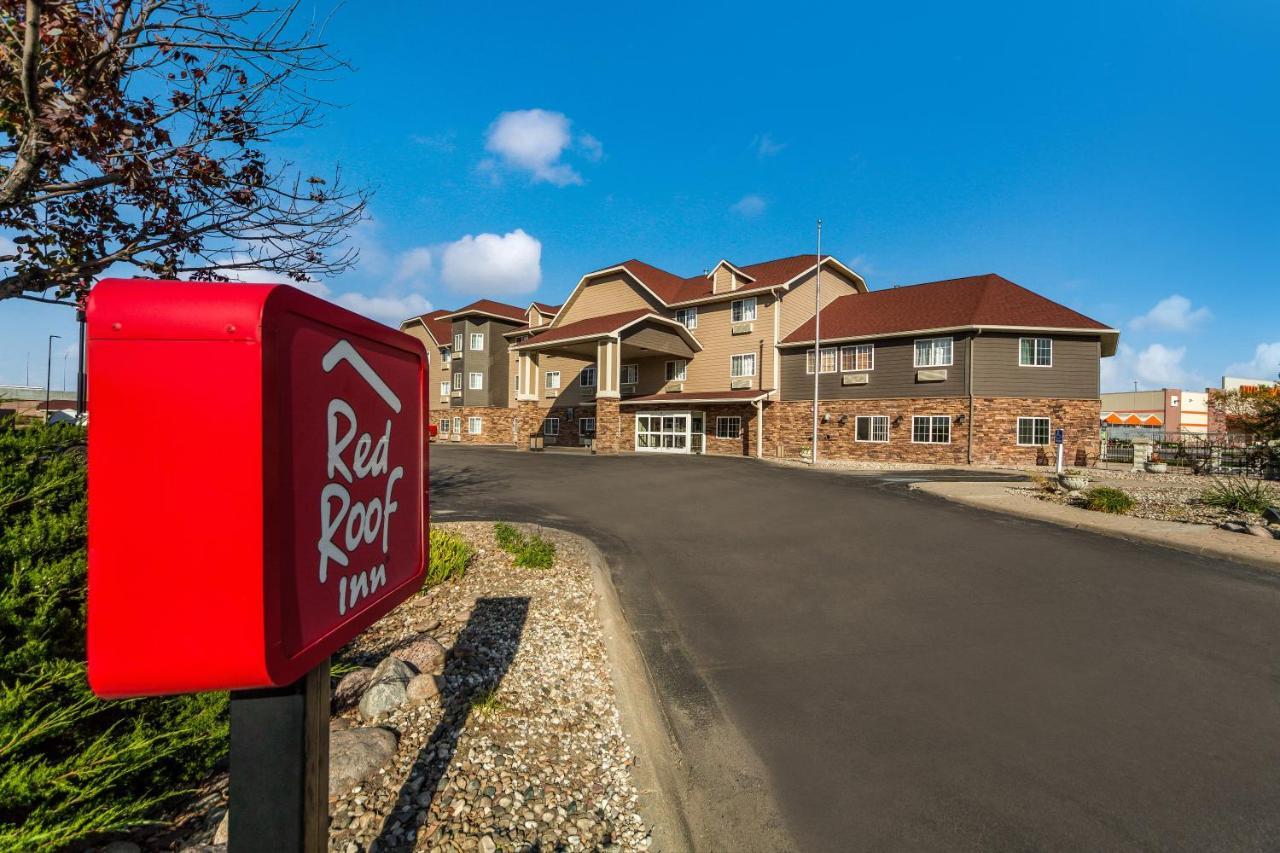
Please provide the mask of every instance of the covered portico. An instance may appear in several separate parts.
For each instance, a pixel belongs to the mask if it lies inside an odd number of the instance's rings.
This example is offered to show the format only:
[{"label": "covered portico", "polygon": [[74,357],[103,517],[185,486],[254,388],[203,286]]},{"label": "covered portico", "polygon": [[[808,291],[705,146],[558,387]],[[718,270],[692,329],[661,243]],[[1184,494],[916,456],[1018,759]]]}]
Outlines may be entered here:
[{"label": "covered portico", "polygon": [[625,441],[628,425],[634,434],[634,449],[641,452],[700,454],[710,453],[763,456],[763,413],[770,391],[758,389],[704,392],[664,392],[625,398],[621,402]]},{"label": "covered portico", "polygon": [[[595,445],[598,452],[614,452],[621,449],[619,402],[623,396],[657,393],[665,386],[665,378],[659,370],[641,370],[640,365],[667,359],[689,359],[703,348],[691,332],[682,325],[649,310],[636,310],[597,317],[553,327],[516,346],[518,379],[517,406],[539,405],[540,374],[539,361],[542,356],[563,356],[595,363],[596,382],[593,394],[584,391],[583,404],[596,406]],[[625,376],[623,364],[629,366]]]}]

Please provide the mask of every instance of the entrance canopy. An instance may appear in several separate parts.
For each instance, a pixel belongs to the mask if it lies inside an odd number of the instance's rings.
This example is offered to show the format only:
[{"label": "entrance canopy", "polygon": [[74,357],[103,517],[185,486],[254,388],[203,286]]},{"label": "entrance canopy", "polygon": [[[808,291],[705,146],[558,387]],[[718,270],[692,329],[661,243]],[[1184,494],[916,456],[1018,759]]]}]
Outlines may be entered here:
[{"label": "entrance canopy", "polygon": [[773,392],[769,390],[755,389],[722,391],[662,393],[624,398],[619,405],[678,405],[728,403],[752,403],[766,399]]},{"label": "entrance canopy", "polygon": [[549,329],[514,347],[515,351],[527,353],[540,352],[594,359],[597,353],[597,345],[602,340],[616,340],[620,342],[623,358],[640,358],[653,355],[661,355],[688,358],[702,349],[700,343],[683,325],[647,309],[639,309],[575,321]]}]

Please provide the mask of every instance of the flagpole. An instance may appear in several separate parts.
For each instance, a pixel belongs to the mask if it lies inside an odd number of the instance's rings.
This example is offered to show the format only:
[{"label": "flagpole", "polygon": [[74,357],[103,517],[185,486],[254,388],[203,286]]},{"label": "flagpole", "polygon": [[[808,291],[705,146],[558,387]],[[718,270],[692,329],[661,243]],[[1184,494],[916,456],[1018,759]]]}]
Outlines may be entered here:
[{"label": "flagpole", "polygon": [[821,244],[822,222],[819,218],[817,222],[816,275],[815,280],[814,373],[812,439],[810,459],[812,465],[816,465],[818,458],[819,397],[819,381],[821,369],[820,328],[821,293],[821,265],[822,261]]}]

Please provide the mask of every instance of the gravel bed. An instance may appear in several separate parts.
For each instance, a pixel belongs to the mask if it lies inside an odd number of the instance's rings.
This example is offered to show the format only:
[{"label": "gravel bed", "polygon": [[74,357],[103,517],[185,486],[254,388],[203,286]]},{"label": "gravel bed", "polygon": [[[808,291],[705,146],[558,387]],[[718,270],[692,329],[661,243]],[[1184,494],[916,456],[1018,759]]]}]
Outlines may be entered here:
[{"label": "gravel bed", "polygon": [[[414,641],[432,637],[448,650],[436,695],[404,704],[367,721],[354,703],[344,703],[331,722],[331,730],[368,731],[376,727],[397,734],[395,751],[384,764],[349,790],[330,789],[330,850],[351,853],[378,851],[646,851],[651,845],[650,829],[641,816],[631,770],[637,760],[623,734],[595,603],[591,559],[581,539],[553,530],[528,527],[556,544],[555,566],[546,570],[515,567],[510,556],[495,545],[492,523],[451,523],[432,526],[461,535],[476,551],[463,579],[428,589],[383,618],[334,656],[343,666],[375,666]],[[216,803],[210,801],[201,829],[165,849],[221,852],[225,824],[214,831],[225,809],[225,780]]]},{"label": "gravel bed", "polygon": [[[1135,500],[1135,507],[1127,514],[1133,517],[1216,526],[1226,522],[1238,522],[1268,526],[1260,514],[1230,511],[1201,503],[1199,499],[1203,489],[1211,483],[1207,478],[1196,478],[1191,483],[1186,476],[1137,473],[1131,477],[1118,477],[1110,475],[1095,478],[1094,472],[1090,472],[1090,488],[1097,486],[1112,486],[1127,492]],[[1083,497],[1059,487],[1024,488],[1008,487],[1008,493],[1063,505],[1083,507]],[[1271,529],[1280,529],[1274,524]]]}]

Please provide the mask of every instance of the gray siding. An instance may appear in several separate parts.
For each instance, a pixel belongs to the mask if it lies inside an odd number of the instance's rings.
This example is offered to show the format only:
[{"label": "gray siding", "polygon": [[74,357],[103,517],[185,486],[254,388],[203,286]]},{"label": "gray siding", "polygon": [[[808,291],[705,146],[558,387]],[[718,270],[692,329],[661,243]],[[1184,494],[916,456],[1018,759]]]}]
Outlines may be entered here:
[{"label": "gray siding", "polygon": [[[516,324],[503,322],[480,316],[459,319],[453,323],[453,334],[462,333],[462,358],[453,360],[451,374],[461,373],[462,405],[473,407],[508,406],[508,390],[510,385],[508,341],[503,337],[503,333],[515,328]],[[484,387],[480,390],[469,389],[469,375],[472,371],[484,373]],[[485,349],[481,351],[470,350],[470,336],[473,332],[485,335]],[[457,404],[458,398],[455,392],[451,399]]]},{"label": "gray siding", "polygon": [[1019,339],[1028,335],[985,332],[974,339],[974,392],[975,396],[994,397],[1099,399],[1100,339],[1095,337],[1039,335],[1053,338],[1052,367],[1019,366]]},{"label": "gray siding", "polygon": [[[869,379],[867,385],[842,385],[841,372],[822,374],[819,380],[819,397],[826,400],[939,397],[966,396],[967,334],[953,335],[953,364],[947,368],[947,380],[934,382],[917,382],[914,364],[914,338],[871,340],[875,347],[873,370],[867,372]],[[812,347],[783,350],[781,360],[781,400],[811,400],[813,393],[813,375],[805,372],[806,354]]]}]

